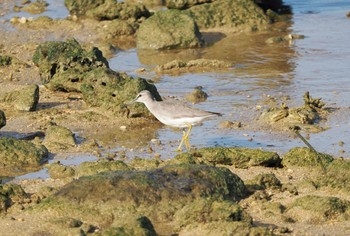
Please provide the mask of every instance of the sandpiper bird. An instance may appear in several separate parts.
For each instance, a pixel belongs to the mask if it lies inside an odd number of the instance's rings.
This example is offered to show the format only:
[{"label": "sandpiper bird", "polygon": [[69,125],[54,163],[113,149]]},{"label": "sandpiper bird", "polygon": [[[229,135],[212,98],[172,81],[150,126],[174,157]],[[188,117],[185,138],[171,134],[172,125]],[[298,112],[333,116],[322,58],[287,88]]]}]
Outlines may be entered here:
[{"label": "sandpiper bird", "polygon": [[221,116],[221,113],[212,112],[201,110],[187,106],[181,102],[174,99],[167,99],[163,101],[156,101],[152,94],[148,90],[144,90],[138,93],[136,97],[131,103],[138,102],[143,103],[154,116],[162,123],[169,126],[180,128],[184,128],[188,127],[187,133],[183,129],[183,135],[180,144],[177,149],[177,151],[181,151],[181,148],[184,142],[187,150],[190,150],[189,136],[193,126],[199,125],[205,120],[211,117],[217,116]]}]

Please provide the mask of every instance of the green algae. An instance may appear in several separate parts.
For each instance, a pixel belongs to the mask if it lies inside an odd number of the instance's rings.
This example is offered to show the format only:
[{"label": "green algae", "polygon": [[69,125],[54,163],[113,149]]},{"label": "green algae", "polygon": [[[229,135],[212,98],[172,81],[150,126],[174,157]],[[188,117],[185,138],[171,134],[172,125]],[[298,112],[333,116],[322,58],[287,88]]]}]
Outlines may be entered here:
[{"label": "green algae", "polygon": [[327,166],[326,173],[318,178],[316,181],[318,186],[321,187],[329,187],[349,193],[350,191],[350,161],[349,161],[345,159],[336,159]]},{"label": "green algae", "polygon": [[185,215],[189,215],[192,210],[204,213],[205,221],[218,223],[224,220],[232,223],[237,222],[244,223],[245,227],[252,227],[250,217],[237,205],[236,201],[242,198],[246,192],[245,187],[242,180],[225,168],[201,165],[173,165],[147,171],[122,171],[106,172],[91,176],[85,176],[68,184],[52,196],[33,208],[32,213],[48,214],[48,210],[54,216],[65,215],[70,218],[79,219],[85,224],[91,224],[102,229],[101,233],[125,231],[126,233],[130,232],[130,225],[124,223],[134,221],[141,216],[147,217],[152,224],[159,224],[159,222],[167,222],[172,224],[171,232],[177,232],[187,225],[193,224],[199,219],[197,215],[191,217],[186,220],[181,217]]},{"label": "green algae", "polygon": [[201,47],[203,44],[202,36],[198,29],[196,24],[192,17],[182,11],[176,10],[168,10],[166,11],[159,11],[157,12],[142,23],[137,33],[137,49],[155,49],[157,50],[162,49],[189,48]]},{"label": "green algae", "polygon": [[214,148],[204,148],[194,151],[186,153],[179,154],[174,157],[175,161],[187,163],[192,163],[214,165],[231,165],[238,168],[247,168],[253,166],[257,166],[276,167],[280,166],[281,160],[277,153],[273,152],[264,151],[256,149],[240,148],[233,148],[218,147]]},{"label": "green algae", "polygon": [[350,202],[336,197],[326,197],[311,195],[306,195],[308,196],[301,197],[297,199],[292,203],[287,206],[286,213],[294,218],[299,221],[308,221],[311,223],[321,223],[332,220],[347,220],[349,217]]},{"label": "green algae", "polygon": [[35,111],[37,107],[37,105],[39,101],[39,86],[35,84],[31,84],[33,85],[28,85],[18,90],[13,91],[5,93],[1,95],[0,96],[0,101],[6,103],[13,105],[16,110],[23,111]]},{"label": "green algae", "polygon": [[54,124],[49,126],[46,132],[45,137],[43,144],[50,150],[65,150],[69,148],[73,147],[76,145],[76,141],[74,135],[71,130],[63,126],[59,126],[59,125]]},{"label": "green algae", "polygon": [[122,161],[116,161],[108,161],[88,162],[84,162],[75,168],[76,170],[77,177],[86,176],[90,176],[94,175],[98,173],[113,171],[122,170],[127,171],[133,169],[130,167]]},{"label": "green algae", "polygon": [[56,179],[60,179],[65,178],[74,177],[75,173],[75,169],[69,166],[62,165],[61,163],[53,163],[48,166],[48,172],[51,178]]},{"label": "green algae", "polygon": [[13,174],[17,172],[24,171],[27,169],[31,169],[39,167],[47,160],[48,156],[48,151],[45,146],[41,145],[37,145],[29,141],[19,140],[12,138],[1,137],[0,140],[0,167],[3,171],[13,173]]},{"label": "green algae", "polygon": [[0,184],[0,213],[3,213],[16,202],[20,202],[26,198],[28,198],[28,196],[20,185],[14,184],[3,184],[5,185]]},{"label": "green algae", "polygon": [[286,152],[283,156],[282,161],[282,165],[287,167],[291,166],[310,167],[322,167],[325,165],[329,165],[334,159],[332,156],[327,154],[315,152],[309,149],[310,148],[300,147],[290,149],[287,153]]}]

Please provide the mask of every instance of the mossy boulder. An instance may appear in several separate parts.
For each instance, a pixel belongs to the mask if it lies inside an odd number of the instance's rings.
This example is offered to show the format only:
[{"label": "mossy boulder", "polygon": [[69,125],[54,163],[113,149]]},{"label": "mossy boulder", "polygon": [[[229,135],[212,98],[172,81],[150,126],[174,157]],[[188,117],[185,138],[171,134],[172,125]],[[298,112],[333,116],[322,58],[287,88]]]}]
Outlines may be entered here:
[{"label": "mossy boulder", "polygon": [[216,148],[204,148],[190,152],[186,153],[179,154],[174,158],[174,162],[187,163],[192,163],[214,165],[220,164],[223,165],[231,165],[238,168],[247,168],[253,166],[280,167],[281,160],[278,154],[274,152],[265,151],[256,149],[242,148],[235,148],[218,147]]},{"label": "mossy boulder", "polygon": [[92,162],[84,162],[75,168],[76,170],[77,177],[86,176],[90,176],[94,175],[98,173],[114,171],[119,171],[117,170],[123,171],[127,171],[133,169],[130,167],[122,161],[106,161],[100,160],[102,161]]},{"label": "mossy boulder", "polygon": [[203,102],[207,100],[208,94],[201,89],[203,88],[195,88],[193,91],[185,96],[186,100],[194,104],[201,102]]},{"label": "mossy boulder", "polygon": [[[133,78],[125,73],[117,72],[104,68],[99,68],[86,74],[84,80],[81,85],[81,91],[84,99],[89,105],[103,108],[117,113],[119,112],[123,112],[125,108],[125,103],[133,100],[137,93],[143,90],[149,90],[154,95],[157,100],[161,100],[161,98],[157,91],[156,87],[152,84],[148,83],[145,79],[139,78]],[[133,113],[144,114],[149,114],[145,106],[138,104],[131,105]]]},{"label": "mossy boulder", "polygon": [[[70,218],[79,219],[86,225],[98,226],[102,235],[107,235],[115,233],[131,232],[140,217],[145,217],[137,228],[145,228],[153,232],[152,228],[161,230],[156,234],[169,235],[179,232],[184,227],[198,224],[198,220],[204,224],[214,223],[219,227],[221,222],[228,224],[236,225],[236,229],[248,229],[253,227],[251,218],[236,202],[246,195],[246,190],[242,180],[227,169],[203,165],[190,165],[173,165],[147,171],[140,171],[130,170],[106,172],[91,176],[84,176],[66,185],[54,195],[34,207],[30,214],[36,214],[45,215],[50,213],[54,218],[63,215]],[[57,230],[63,230],[54,225],[55,220],[51,218],[49,223],[53,233]],[[165,224],[169,226],[162,230],[160,226]],[[68,229],[64,229],[63,233],[68,233]],[[36,225],[43,222],[32,222]]]},{"label": "mossy boulder", "polygon": [[[159,167],[161,163],[161,161],[156,159],[151,159],[137,158],[133,158],[128,164],[128,165],[137,170],[145,170],[154,169]],[[166,162],[165,163],[166,165]]]},{"label": "mossy boulder", "polygon": [[294,166],[305,167],[315,167],[317,166],[322,167],[331,163],[334,159],[332,156],[327,154],[315,152],[305,147],[297,147],[291,149],[286,153],[283,156],[282,161],[282,165],[288,167]]},{"label": "mossy boulder", "polygon": [[318,186],[321,187],[329,187],[349,193],[350,191],[350,161],[346,159],[336,159],[327,166],[326,171],[323,175],[319,176],[318,180],[316,180]]},{"label": "mossy boulder", "polygon": [[48,151],[44,145],[39,144],[35,144],[29,141],[3,137],[4,138],[0,138],[0,168],[5,172],[12,172],[15,176],[15,173],[22,171],[38,168],[47,160],[48,156]]},{"label": "mossy boulder", "polygon": [[69,166],[66,166],[58,162],[55,163],[53,163],[48,166],[48,172],[51,178],[56,179],[60,179],[65,178],[74,177],[75,173],[75,169]]},{"label": "mossy boulder", "polygon": [[65,5],[69,11],[73,15],[81,16],[83,15],[100,20],[107,20],[120,19],[124,20],[131,19],[138,19],[142,17],[149,17],[150,13],[144,5],[131,4],[123,2],[119,2],[112,0],[101,0],[95,1],[85,0],[81,1],[73,0],[65,0]]},{"label": "mossy boulder", "polygon": [[6,125],[6,118],[5,114],[1,109],[0,111],[0,129]]},{"label": "mossy boulder", "polygon": [[247,186],[249,188],[253,190],[275,189],[281,189],[282,185],[281,181],[272,173],[268,173],[270,174],[260,174],[254,177],[253,179],[245,181],[245,183]]},{"label": "mossy boulder", "polygon": [[112,227],[103,232],[103,235],[106,236],[121,235],[119,236],[126,235],[124,236],[131,235],[136,235],[153,236],[157,236],[157,234],[151,221],[145,216],[141,216],[137,218],[136,217],[128,222],[124,225],[119,227]]},{"label": "mossy boulder", "polygon": [[32,84],[15,91],[8,92],[0,96],[0,101],[12,105],[16,110],[23,111],[35,111],[39,100],[39,86],[35,84]]},{"label": "mossy boulder", "polygon": [[[101,51],[95,47],[89,52],[83,49],[79,43],[74,39],[69,39],[64,42],[54,41],[44,42],[37,47],[33,57],[34,64],[39,67],[39,71],[42,82],[50,88],[54,90],[73,91],[80,91],[80,86],[79,82],[82,80],[83,73],[101,67],[108,68],[108,62],[103,56]],[[59,80],[62,73],[65,74],[71,75],[70,80],[66,83],[64,87],[51,81]]]},{"label": "mossy boulder", "polygon": [[76,144],[75,138],[73,133],[67,128],[63,126],[53,124],[48,127],[48,128],[45,134],[45,138],[43,142],[44,145],[50,150],[65,150],[75,146]]},{"label": "mossy boulder", "polygon": [[306,195],[308,196],[301,197],[297,199],[292,203],[288,205],[286,211],[285,210],[286,215],[299,222],[305,222],[315,224],[319,224],[334,220],[340,221],[349,219],[350,207],[350,202],[336,197],[326,197],[310,195]]},{"label": "mossy boulder", "polygon": [[28,198],[28,196],[20,185],[14,184],[0,184],[0,214],[5,213],[8,208],[10,207],[15,203],[21,203],[24,199]]},{"label": "mossy boulder", "polygon": [[266,28],[266,26],[272,21],[265,13],[263,9],[256,4],[254,0],[223,0],[221,1],[215,1],[212,3],[207,3],[193,6],[185,11],[192,16],[195,21],[200,29],[217,28],[223,28],[227,30],[236,32],[241,31],[252,31]]},{"label": "mossy boulder", "polygon": [[150,17],[141,24],[139,29],[137,33],[137,49],[163,49],[186,48],[192,48],[199,47],[203,45],[203,41],[201,33],[200,33],[196,24],[192,17],[178,10],[169,10],[165,11],[159,11]]},{"label": "mossy boulder", "polygon": [[48,5],[48,3],[46,1],[42,0],[38,0],[31,2],[29,0],[29,4],[24,5],[21,9],[21,11],[23,11],[27,12],[31,14],[38,14],[43,13]]},{"label": "mossy boulder", "polygon": [[[149,83],[144,79],[131,77],[124,73],[116,72],[108,68],[108,63],[99,49],[94,48],[89,52],[83,49],[75,39],[70,39],[65,42],[47,42],[38,46],[32,60],[39,68],[41,78],[46,87],[54,91],[81,92],[86,103],[91,106],[96,106],[106,110],[109,110],[115,113],[122,113],[126,112],[125,103],[133,99],[136,94],[142,90],[150,90],[157,100],[161,100],[155,86]],[[133,107],[133,112],[137,114],[149,114],[145,106],[136,103]]]}]

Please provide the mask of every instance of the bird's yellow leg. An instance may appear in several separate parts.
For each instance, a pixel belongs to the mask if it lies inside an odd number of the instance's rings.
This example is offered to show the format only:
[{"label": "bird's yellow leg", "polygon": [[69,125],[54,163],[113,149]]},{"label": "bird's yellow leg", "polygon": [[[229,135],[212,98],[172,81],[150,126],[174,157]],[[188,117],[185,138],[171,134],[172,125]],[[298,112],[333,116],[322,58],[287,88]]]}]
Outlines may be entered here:
[{"label": "bird's yellow leg", "polygon": [[[183,142],[184,142],[186,138],[185,139],[186,135],[186,133],[184,130],[183,133],[182,138],[180,144],[177,149],[178,152],[181,152],[181,148],[183,144]],[[186,146],[186,143],[185,144]]]},{"label": "bird's yellow leg", "polygon": [[188,127],[189,127],[187,132],[184,137],[184,139],[185,145],[187,150],[189,151],[191,147],[189,137],[190,133],[192,129],[192,125],[189,124]]}]

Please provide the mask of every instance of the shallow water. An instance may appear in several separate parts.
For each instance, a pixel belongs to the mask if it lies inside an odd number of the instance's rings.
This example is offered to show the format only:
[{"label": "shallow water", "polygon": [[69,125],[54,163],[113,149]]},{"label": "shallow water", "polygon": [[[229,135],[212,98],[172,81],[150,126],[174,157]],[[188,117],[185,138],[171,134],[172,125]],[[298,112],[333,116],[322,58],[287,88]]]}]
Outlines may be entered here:
[{"label": "shallow water", "polygon": [[[251,128],[257,114],[256,105],[263,105],[262,101],[270,96],[280,99],[284,97],[289,97],[288,106],[303,105],[302,95],[308,90],[313,97],[321,97],[328,107],[342,108],[339,112],[334,112],[323,124],[330,128],[326,131],[310,135],[309,141],[317,151],[324,152],[338,156],[349,157],[350,147],[349,123],[350,108],[349,104],[350,96],[349,78],[350,66],[350,42],[348,38],[350,30],[350,19],[345,16],[350,9],[350,1],[328,1],[324,0],[300,1],[289,0],[284,2],[292,7],[294,15],[292,24],[289,29],[291,33],[305,35],[305,39],[279,44],[266,44],[265,40],[271,37],[274,33],[259,33],[250,35],[226,36],[222,34],[207,33],[203,35],[210,41],[211,45],[202,49],[193,50],[165,51],[160,52],[129,50],[119,51],[109,62],[112,69],[126,72],[131,75],[153,80],[161,95],[182,97],[193,90],[197,86],[202,86],[209,95],[208,101],[194,105],[201,109],[224,113],[222,117],[213,119],[206,122],[201,126],[193,129],[191,137],[191,144],[197,148],[215,146],[235,146],[267,149],[283,153],[292,147],[305,145],[292,134],[287,132],[257,131]],[[196,59],[199,58],[217,59],[233,62],[235,66],[230,71],[217,73],[189,73],[176,76],[164,75],[159,76],[151,72],[155,65],[162,64],[175,59]],[[121,148],[121,146],[131,146],[124,143],[116,143],[109,152],[113,152],[121,149],[126,151],[127,156],[153,157],[155,153],[159,153],[163,159],[171,158],[176,154],[175,150],[182,133],[165,126],[159,129],[155,137],[161,141],[161,146],[149,142],[155,152],[149,154],[146,146],[131,148]],[[49,11],[43,14],[56,18],[66,17],[68,13],[63,6],[63,1],[48,1],[50,5]],[[238,130],[219,129],[218,123],[225,120],[240,121],[246,126]],[[146,73],[138,74],[134,71],[140,68],[146,68]],[[340,141],[345,142],[343,146],[338,145]],[[137,140],[130,144],[136,146]]]},{"label": "shallow water", "polygon": [[[329,127],[327,131],[315,134],[310,134],[310,142],[317,151],[324,152],[339,156],[349,157],[349,149],[350,139],[349,132],[350,124],[348,118],[350,114],[349,104],[350,90],[348,85],[350,66],[350,42],[348,38],[350,30],[350,19],[345,16],[350,8],[350,1],[339,1],[335,3],[331,1],[285,1],[285,3],[291,5],[294,13],[293,24],[290,28],[292,33],[305,35],[305,39],[295,40],[288,45],[284,44],[265,44],[265,40],[272,35],[263,34],[232,36],[225,37],[205,49],[173,52],[138,52],[134,49],[119,53],[109,61],[112,69],[126,71],[130,74],[147,78],[157,81],[156,85],[161,95],[183,96],[192,91],[195,86],[202,86],[209,95],[208,101],[195,106],[199,108],[224,113],[223,117],[206,122],[203,126],[194,128],[191,138],[192,143],[196,148],[212,146],[231,146],[256,147],[273,150],[282,153],[295,146],[305,146],[302,142],[290,133],[249,131],[243,130],[223,130],[218,128],[218,123],[224,120],[239,121],[254,120],[250,117],[257,114],[252,112],[262,99],[268,95],[278,98],[286,96],[291,98],[288,102],[290,106],[303,104],[302,95],[308,90],[313,97],[321,97],[328,107],[343,109],[330,115],[328,120],[323,122],[324,126]],[[135,74],[135,70],[141,67],[152,69],[155,64],[160,64],[176,59],[195,59],[204,58],[232,61],[236,65],[231,71],[224,73],[196,73],[173,76],[162,75],[158,77],[153,74]],[[158,130],[158,137],[165,146],[160,149],[155,148],[155,152],[161,153],[164,158],[173,157],[175,147],[171,147],[168,143],[181,137],[181,133],[165,127]],[[341,141],[345,142],[343,146],[337,145]]]}]

